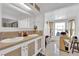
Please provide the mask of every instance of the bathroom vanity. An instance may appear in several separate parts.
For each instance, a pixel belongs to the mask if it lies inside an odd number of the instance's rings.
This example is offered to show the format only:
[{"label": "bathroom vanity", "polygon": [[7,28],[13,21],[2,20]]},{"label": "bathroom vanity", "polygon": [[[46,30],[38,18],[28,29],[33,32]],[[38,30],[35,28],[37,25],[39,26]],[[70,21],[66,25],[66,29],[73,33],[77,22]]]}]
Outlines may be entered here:
[{"label": "bathroom vanity", "polygon": [[43,37],[41,36],[43,35],[39,35],[33,34],[31,35],[30,35],[23,37],[18,37],[5,39],[0,41],[0,56],[34,56],[38,54],[41,50],[42,49],[41,46],[41,42]]}]

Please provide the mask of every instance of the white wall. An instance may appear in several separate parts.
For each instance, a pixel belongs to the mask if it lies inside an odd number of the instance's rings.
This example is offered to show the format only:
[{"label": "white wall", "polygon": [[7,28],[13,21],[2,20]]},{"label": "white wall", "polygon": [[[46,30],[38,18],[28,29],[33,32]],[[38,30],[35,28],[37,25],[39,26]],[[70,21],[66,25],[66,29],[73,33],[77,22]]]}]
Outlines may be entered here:
[{"label": "white wall", "polygon": [[40,14],[39,15],[30,17],[29,16],[25,18],[18,21],[19,25],[19,28],[33,28],[35,24],[36,26],[37,24],[38,30],[43,30],[44,28],[44,15]]},{"label": "white wall", "polygon": [[43,30],[44,28],[44,15],[40,14],[36,15],[38,16],[33,16],[29,17],[31,16],[26,16],[26,18],[18,20],[19,26],[19,28],[33,28],[35,24],[36,26],[37,24],[38,30]]},{"label": "white wall", "polygon": [[38,26],[38,30],[43,30],[44,28],[44,15],[42,14],[40,14],[36,16],[35,24]]},{"label": "white wall", "polygon": [[35,23],[35,18],[30,16],[26,16],[26,18],[18,20],[18,21],[19,28],[29,28],[33,29],[33,27]]},{"label": "white wall", "polygon": [[[52,21],[56,19],[66,19],[70,20],[71,18],[76,20],[76,34],[78,34],[79,32],[79,4],[77,4],[69,7],[58,9],[54,11],[46,13],[45,16],[45,21],[49,20]],[[45,31],[45,35],[46,34],[49,34],[49,30],[46,31],[46,30]],[[44,29],[46,29],[48,29],[46,23]],[[46,32],[47,32],[48,33],[46,33]]]},{"label": "white wall", "polygon": [[1,13],[2,15],[1,10],[2,12],[1,8],[2,10],[1,5],[0,3],[0,29],[2,26],[2,19],[1,18],[2,16]]},{"label": "white wall", "polygon": [[36,24],[35,20],[35,16],[31,17],[30,18],[29,23],[29,27],[32,28],[34,28],[35,23]]},{"label": "white wall", "polygon": [[26,16],[26,18],[19,20],[18,21],[18,27],[21,28],[28,28],[28,22],[29,24],[28,19]]}]

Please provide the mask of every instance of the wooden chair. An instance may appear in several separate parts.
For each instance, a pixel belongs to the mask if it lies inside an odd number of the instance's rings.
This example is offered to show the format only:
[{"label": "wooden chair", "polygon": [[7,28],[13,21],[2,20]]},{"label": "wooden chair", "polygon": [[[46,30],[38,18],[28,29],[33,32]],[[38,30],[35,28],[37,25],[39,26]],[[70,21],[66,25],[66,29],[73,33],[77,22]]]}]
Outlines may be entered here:
[{"label": "wooden chair", "polygon": [[63,36],[61,36],[60,39],[60,50],[64,51],[69,53],[70,51],[70,44],[69,40],[65,40],[67,39]]},{"label": "wooden chair", "polygon": [[66,51],[65,50],[65,46],[64,43],[65,45],[64,41],[64,37],[60,37],[60,50]]}]

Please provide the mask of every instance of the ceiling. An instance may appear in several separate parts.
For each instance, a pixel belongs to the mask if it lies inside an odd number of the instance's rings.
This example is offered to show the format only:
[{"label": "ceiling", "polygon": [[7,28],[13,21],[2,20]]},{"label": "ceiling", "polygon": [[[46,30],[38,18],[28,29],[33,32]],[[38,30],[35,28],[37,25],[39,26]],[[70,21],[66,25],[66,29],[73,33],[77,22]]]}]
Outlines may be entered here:
[{"label": "ceiling", "polygon": [[17,18],[24,17],[26,16],[26,14],[20,11],[16,10],[16,8],[12,7],[10,4],[4,3],[2,5],[2,17],[8,17],[15,18],[16,21]]},{"label": "ceiling", "polygon": [[2,16],[3,18],[7,18],[17,20],[26,19],[24,18],[34,16],[34,13],[32,13],[32,10],[30,11],[25,8],[23,8],[25,7],[19,4],[21,3],[2,3]]},{"label": "ceiling", "polygon": [[[12,3],[11,4],[10,3],[4,3],[2,4],[2,15],[5,16],[7,15],[7,16],[12,16],[13,18],[20,18],[21,19],[21,18],[24,18],[29,15],[29,14],[26,13],[30,13],[32,16],[37,13],[36,12],[33,12],[33,10],[32,11],[27,11],[26,9],[19,5],[19,3],[13,3],[18,6],[23,8],[20,9],[25,10],[25,12],[23,12],[14,7],[12,7],[12,5],[11,5]],[[76,4],[76,3],[39,3],[37,4],[40,7],[40,13],[43,13],[43,14],[47,12],[53,11],[57,9],[64,8],[64,7],[67,7]],[[25,12],[27,12],[25,13]],[[32,12],[33,12],[33,13]]]},{"label": "ceiling", "polygon": [[41,13],[46,13],[47,12],[54,11],[54,10],[66,7],[71,6],[75,4],[78,4],[76,3],[38,3],[39,8],[40,6]]}]

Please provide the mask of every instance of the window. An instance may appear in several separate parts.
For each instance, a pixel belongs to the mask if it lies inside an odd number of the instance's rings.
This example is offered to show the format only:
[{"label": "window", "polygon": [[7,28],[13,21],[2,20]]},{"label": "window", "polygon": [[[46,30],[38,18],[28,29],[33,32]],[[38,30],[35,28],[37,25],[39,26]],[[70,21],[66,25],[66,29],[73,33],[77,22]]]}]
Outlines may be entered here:
[{"label": "window", "polygon": [[55,36],[59,36],[57,34],[61,33],[61,32],[65,31],[65,22],[61,22],[63,23],[55,23]]}]

